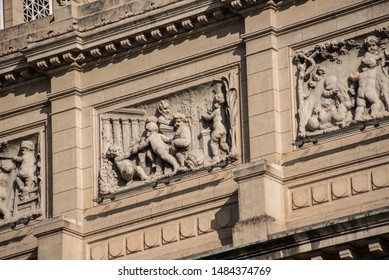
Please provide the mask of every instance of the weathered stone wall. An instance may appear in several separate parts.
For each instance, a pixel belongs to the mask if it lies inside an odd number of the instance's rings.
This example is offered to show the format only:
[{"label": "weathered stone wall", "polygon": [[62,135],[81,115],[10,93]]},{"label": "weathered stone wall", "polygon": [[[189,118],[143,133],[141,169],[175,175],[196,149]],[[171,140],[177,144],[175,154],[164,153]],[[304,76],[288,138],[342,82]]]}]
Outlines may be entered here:
[{"label": "weathered stone wall", "polygon": [[[9,174],[3,166],[0,174],[6,179],[3,188],[11,191],[0,203],[7,206],[11,196],[26,202],[26,177],[21,178],[22,184],[16,184],[16,177],[22,168],[12,157],[18,156],[23,141],[32,141],[34,148],[33,174],[38,177],[29,195],[33,201],[35,188],[39,189],[38,211],[19,218],[10,207],[0,211],[0,258],[79,259],[171,259],[198,256],[225,248],[266,241],[269,237],[340,218],[386,207],[388,191],[387,141],[385,95],[387,91],[387,47],[388,1],[326,1],[322,0],[286,1],[156,1],[100,1],[56,3],[53,16],[0,31],[0,139],[4,147],[0,152],[0,162],[16,162]],[[371,89],[381,109],[372,117],[372,101],[362,97],[364,75],[376,80],[379,70],[382,87]],[[170,136],[165,144],[153,145],[147,123],[158,125],[157,137]],[[190,144],[171,150],[164,147],[184,137],[185,131],[190,135]],[[164,114],[159,106],[162,100],[170,101],[168,121],[164,129],[160,119]],[[358,96],[368,104],[363,108],[365,119],[355,120]],[[367,70],[360,65],[368,52],[374,55],[374,65]],[[340,98],[340,93],[349,94],[347,100],[356,100],[350,107]],[[365,41],[370,35],[380,39],[374,46]],[[185,116],[180,132],[177,113]],[[220,112],[219,123],[209,116]],[[328,86],[333,76],[337,77],[336,85]],[[360,76],[349,81],[350,74]]]}]

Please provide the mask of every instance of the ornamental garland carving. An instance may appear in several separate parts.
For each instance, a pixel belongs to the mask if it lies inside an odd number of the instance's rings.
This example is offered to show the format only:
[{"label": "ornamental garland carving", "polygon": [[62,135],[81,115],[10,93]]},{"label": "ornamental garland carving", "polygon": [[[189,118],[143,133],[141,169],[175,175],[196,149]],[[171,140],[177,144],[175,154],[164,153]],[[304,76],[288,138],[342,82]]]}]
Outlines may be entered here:
[{"label": "ornamental garland carving", "polygon": [[224,76],[219,80],[174,94],[164,99],[141,105],[137,107],[125,108],[100,115],[101,125],[101,163],[99,175],[99,191],[102,195],[113,193],[151,182],[157,182],[165,178],[225,162],[235,161],[237,157],[236,136],[236,130],[238,107],[238,95],[235,85],[235,73],[231,72],[228,76]]},{"label": "ornamental garland carving", "polygon": [[16,222],[21,219],[31,219],[41,215],[40,202],[41,181],[40,174],[39,135],[33,135],[20,139],[0,142],[0,225],[10,223]]},{"label": "ornamental garland carving", "polygon": [[296,52],[294,59],[297,69],[298,138],[314,136],[349,127],[353,125],[389,116],[389,70],[388,28],[381,28],[371,35],[353,40],[336,40],[323,44],[319,44],[313,50]]}]

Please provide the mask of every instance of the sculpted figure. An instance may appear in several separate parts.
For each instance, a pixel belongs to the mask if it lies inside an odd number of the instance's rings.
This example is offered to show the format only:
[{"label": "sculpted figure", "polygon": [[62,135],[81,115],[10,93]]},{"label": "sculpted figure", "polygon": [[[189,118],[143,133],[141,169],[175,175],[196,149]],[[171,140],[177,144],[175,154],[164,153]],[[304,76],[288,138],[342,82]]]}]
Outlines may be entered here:
[{"label": "sculpted figure", "polygon": [[[386,50],[384,45],[380,47],[380,40],[375,36],[368,36],[365,40],[365,44],[367,51],[362,59],[361,66],[359,71],[355,71],[350,75],[350,79],[354,82],[354,88],[356,88],[357,96],[357,107],[355,113],[355,120],[358,121],[371,118],[379,118],[387,115],[389,110],[389,78],[386,72]],[[370,113],[370,115],[364,115]]]},{"label": "sculpted figure", "polygon": [[14,163],[12,162],[8,162],[9,164],[4,163],[0,161],[0,213],[3,217],[4,221],[5,220],[11,217],[11,213],[8,208],[7,205],[7,188],[9,185],[9,178],[10,180],[9,174],[15,167]]},{"label": "sculpted figure", "polygon": [[16,182],[20,189],[24,193],[21,199],[28,198],[28,192],[35,187],[36,179],[35,173],[36,169],[34,151],[34,142],[27,140],[21,142],[21,148],[22,156],[16,156],[12,159],[20,164],[18,171],[16,175]]},{"label": "sculpted figure", "polygon": [[375,36],[368,36],[365,40],[364,42],[368,52],[372,54],[374,54],[379,55],[380,51],[379,44],[380,40]]},{"label": "sculpted figure", "polygon": [[[304,87],[304,83],[310,76],[316,65],[314,58],[316,55],[316,51],[310,56],[305,55],[304,52],[300,52],[296,55],[298,74],[297,86],[298,102],[298,110],[299,126],[298,130],[300,136],[304,136],[306,132],[305,125],[306,127],[307,120],[310,114],[306,109],[306,101],[310,94],[309,90],[306,91]],[[315,85],[316,87],[316,81],[313,81]]]},{"label": "sculpted figure", "polygon": [[177,172],[180,166],[174,156],[169,153],[169,147],[168,143],[171,143],[171,139],[164,135],[158,132],[159,129],[156,123],[151,122],[146,124],[146,138],[141,142],[137,144],[130,149],[129,156],[136,154],[144,150],[149,147],[154,153],[161,161],[169,163],[173,168],[173,174]]},{"label": "sculpted figure", "polygon": [[172,117],[170,113],[170,102],[166,99],[159,101],[158,107],[157,109],[160,114],[160,115],[158,118],[158,124],[163,127],[166,126],[171,127]]},{"label": "sculpted figure", "polygon": [[0,215],[1,213],[3,219],[5,220],[11,217],[11,214],[7,207],[6,202],[7,198],[7,194],[6,190],[7,186],[7,179],[8,175],[4,174],[11,172],[12,168],[10,168],[1,164],[0,165]]},{"label": "sculpted figure", "polygon": [[2,214],[4,220],[8,219],[11,215],[11,214],[7,207],[6,206],[5,202],[7,198],[6,191],[4,187],[0,186],[0,214]]},{"label": "sculpted figure", "polygon": [[169,137],[172,138],[174,133],[173,130],[174,130],[173,123],[173,118],[171,114],[171,107],[170,102],[166,99],[159,101],[157,109],[158,113],[158,120],[157,125],[158,123],[160,133],[164,134],[164,135]]},{"label": "sculpted figure", "polygon": [[[377,56],[369,52],[367,52],[362,60],[362,71],[360,72],[355,71],[351,75],[351,79],[356,82],[357,86],[357,100],[356,98],[357,107],[355,111],[355,120],[359,121],[370,118],[364,117],[364,113],[368,108],[370,111],[370,116],[373,118],[379,118],[384,116],[383,111],[383,105],[380,96],[384,98],[385,103],[388,103],[387,96],[387,88],[388,84],[378,78],[379,74],[378,71],[380,70],[377,66]],[[370,105],[370,108],[367,106]]]},{"label": "sculpted figure", "polygon": [[322,92],[321,99],[321,107],[319,110],[319,120],[321,124],[319,129],[325,129],[331,127],[332,116],[336,114],[335,98],[336,86],[336,82],[337,80],[335,76],[329,76],[324,82],[324,91]]},{"label": "sculpted figure", "polygon": [[[145,149],[145,153],[138,153],[139,162],[140,166],[145,167],[146,167],[146,159],[147,159],[151,162],[153,170],[154,169],[156,168],[156,157],[151,148],[147,148],[149,149]],[[157,124],[158,122],[158,118],[154,116],[150,116],[145,120],[146,125],[149,123],[153,123]],[[147,139],[146,133],[147,135],[146,130],[142,135],[140,141],[141,142],[145,141],[146,137]],[[159,172],[159,170],[156,170],[156,172]]]},{"label": "sculpted figure", "polygon": [[324,90],[321,94],[320,105],[314,108],[313,113],[309,120],[308,119],[307,128],[312,131],[319,129],[322,130],[330,129],[336,127],[347,127],[352,120],[352,114],[351,110],[354,105],[354,98],[348,95],[347,88],[339,85],[335,76],[330,76],[325,79],[324,84]]},{"label": "sculpted figure", "polygon": [[147,180],[148,178],[141,166],[136,166],[133,162],[127,159],[125,159],[132,155],[123,152],[120,146],[119,146],[115,144],[111,146],[110,146],[107,152],[107,156],[113,160],[120,173],[121,177],[128,183],[132,182],[136,174],[141,180]]},{"label": "sculpted figure", "polygon": [[201,117],[207,121],[212,121],[213,129],[211,135],[211,144],[210,144],[213,157],[211,158],[215,161],[221,161],[220,154],[220,148],[228,154],[229,152],[229,147],[226,141],[227,132],[225,127],[222,121],[223,120],[222,115],[221,107],[225,102],[224,98],[223,93],[216,93],[213,107],[213,111],[209,112]]},{"label": "sculpted figure", "polygon": [[335,115],[333,115],[333,119],[334,119],[337,125],[344,128],[349,126],[349,125],[352,121],[353,116],[352,113],[352,109],[354,108],[355,104],[355,95],[352,91],[348,90],[346,86],[343,86],[337,85],[335,89],[334,88],[335,99],[335,103],[337,110]]},{"label": "sculpted figure", "polygon": [[176,113],[173,117],[174,121],[175,131],[173,139],[171,143],[172,145],[172,153],[176,156],[177,160],[180,165],[180,171],[186,171],[185,162],[186,157],[189,150],[191,146],[191,132],[187,123],[187,119],[183,113]]}]

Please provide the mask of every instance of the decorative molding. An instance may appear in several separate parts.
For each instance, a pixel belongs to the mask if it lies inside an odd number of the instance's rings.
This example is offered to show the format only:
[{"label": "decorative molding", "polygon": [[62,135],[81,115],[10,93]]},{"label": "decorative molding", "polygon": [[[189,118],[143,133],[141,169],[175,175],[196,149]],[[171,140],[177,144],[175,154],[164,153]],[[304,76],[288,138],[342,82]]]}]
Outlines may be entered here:
[{"label": "decorative molding", "polygon": [[197,16],[197,21],[202,24],[207,24],[209,21],[208,16],[206,14],[202,14],[202,15]]},{"label": "decorative molding", "polygon": [[120,41],[120,45],[124,48],[126,49],[130,49],[132,48],[132,44],[130,39],[124,39]]},{"label": "decorative molding", "polygon": [[334,203],[338,200],[346,200],[356,196],[365,195],[389,187],[389,168],[388,164],[383,166],[377,167],[367,170],[352,173],[346,176],[338,176],[330,180],[326,177],[318,182],[312,184],[308,187],[304,186],[294,188],[290,190],[290,200],[292,203],[292,210],[297,210],[308,207],[313,207],[332,202]]},{"label": "decorative molding", "polygon": [[47,61],[43,60],[40,60],[42,61],[38,61],[36,64],[36,67],[40,70],[47,70],[49,67]]},{"label": "decorative molding", "polygon": [[194,25],[191,19],[185,19],[187,20],[183,20],[181,23],[182,26],[187,30],[192,30],[194,27]]},{"label": "decorative molding", "polygon": [[[63,57],[65,63],[76,64],[80,66],[81,59],[75,60],[77,56],[81,55],[88,61],[133,48],[131,41],[135,41],[140,46],[151,42],[155,43],[159,41],[163,38],[163,31],[166,30],[168,35],[173,36],[185,30],[193,30],[198,26],[189,18],[183,20],[178,18],[176,21],[167,25],[162,21],[160,26],[153,26],[150,30],[145,30],[139,34],[133,34],[124,38],[110,42],[109,41],[104,44],[94,45],[96,46],[78,52],[74,50],[74,45],[70,46],[75,55],[72,59],[71,57],[65,58],[71,53],[65,51],[61,53],[52,54],[52,57]],[[41,51],[41,41],[60,36],[68,32],[72,33],[74,42],[83,43],[87,37],[85,33],[87,29],[81,30],[72,28],[64,33],[59,32],[47,31],[48,35],[41,38],[33,38],[34,34],[30,34],[28,41],[30,45],[28,49],[23,51],[24,56],[29,57],[39,49]],[[51,70],[64,65],[53,58],[52,62],[48,57],[43,58],[46,53],[40,51],[35,56],[40,58],[28,59],[29,65],[33,64],[39,71]],[[216,16],[211,20],[208,15],[203,13],[198,15],[199,20],[197,23],[199,27],[206,23],[214,22],[223,19],[222,15],[226,13],[220,10],[220,5],[216,5],[215,11],[212,13]],[[99,28],[106,25],[118,22],[117,20],[108,20],[103,19],[101,23],[95,24],[93,28]],[[101,56],[94,51],[96,49],[107,49],[106,55],[103,52]],[[61,44],[62,38],[48,42],[50,44]],[[10,46],[11,52],[17,52],[16,48]],[[188,2],[186,9],[190,10],[191,4]],[[173,11],[177,8],[175,4],[171,6]],[[112,49],[112,44],[116,45],[119,41],[119,45]],[[73,27],[79,25],[75,21]],[[158,9],[152,12],[158,14]],[[205,3],[200,6],[206,7]],[[77,30],[80,33],[73,33]],[[178,26],[183,26],[183,28],[178,28]],[[71,38],[67,38],[67,42]],[[195,14],[193,17],[197,17]]]},{"label": "decorative molding", "polygon": [[105,45],[105,49],[108,53],[112,54],[115,54],[117,52],[117,48],[115,44],[114,43],[110,43],[112,44]]},{"label": "decorative molding", "polygon": [[[200,20],[197,21],[200,26],[206,23],[205,16],[210,22],[223,20],[228,12],[224,7],[228,7],[233,9],[232,5],[238,7],[241,3],[244,7],[254,7],[258,4],[261,9],[264,5],[264,1],[246,0],[237,1],[227,0],[222,0],[219,4],[214,6],[213,11],[207,11],[207,15],[200,11],[205,9],[206,3],[201,4],[201,8],[198,15],[190,15]],[[78,31],[77,36],[73,39],[78,42],[82,42],[81,38],[84,38],[84,33],[90,29],[87,28],[79,29],[77,19],[70,28],[64,32],[55,32],[52,30],[46,30],[47,35],[40,38],[33,38],[31,33],[27,41],[35,44],[30,46],[28,52],[23,51],[27,57],[37,48],[42,49],[39,42],[43,40],[49,40],[54,37],[58,37],[70,32]],[[137,17],[142,17],[145,12],[151,13],[157,15],[160,13],[160,9],[165,7],[178,15],[183,13],[176,10],[184,4],[179,2],[177,3],[168,4],[165,6],[154,6],[137,13],[130,13],[126,16],[123,16],[118,19],[102,20],[102,23],[92,25],[92,29],[111,24],[123,24],[119,22],[133,16],[134,21]],[[180,32],[176,25],[181,26],[182,20],[177,19],[176,23],[165,24],[161,21],[162,26],[154,26],[152,29],[143,31],[144,36],[150,35],[154,40],[161,41],[160,34],[155,32],[156,28],[163,34],[164,29],[167,33],[174,36]],[[54,60],[52,65],[49,58],[43,58],[44,52],[35,60],[29,60],[29,64],[33,68],[37,68],[37,72],[43,72],[54,69],[57,67],[61,67],[65,64],[59,64],[57,60]],[[99,59],[100,55],[96,57],[91,54],[91,50],[95,48],[105,49],[105,45],[118,42],[116,38],[114,42],[96,45],[82,54],[86,60],[95,59]],[[291,1],[268,1],[265,6],[274,5],[278,7],[294,5],[300,2],[304,2],[307,0]],[[125,50],[132,48],[132,44],[129,41],[139,35],[134,34],[130,38],[126,38],[119,40],[120,44],[119,52]],[[349,7],[339,10],[339,13],[346,12],[351,9],[358,9],[361,4],[357,3]],[[8,52],[9,54],[21,51],[14,46],[10,46]],[[191,8],[191,2],[184,5],[184,10],[188,12]],[[41,63],[37,67],[37,62],[47,60],[47,67]],[[65,53],[59,53],[51,55],[54,57],[61,57]],[[60,38],[49,43],[59,44],[57,43],[63,39]],[[115,52],[108,52],[100,57],[117,53]],[[191,24],[187,23],[184,25],[191,30]],[[65,61],[73,66],[75,61]],[[370,5],[377,1],[368,1]],[[81,66],[78,60],[76,65]],[[144,44],[142,39],[140,45]],[[317,18],[313,18],[315,23]],[[328,17],[327,13],[324,17]],[[166,6],[171,5],[170,8]],[[153,32],[154,36],[151,34]]]},{"label": "decorative molding", "polygon": [[[70,52],[65,52],[53,54],[51,58],[43,57],[44,53],[39,54],[40,59],[28,59],[29,65],[33,65],[32,69],[35,68],[40,73],[53,70],[57,67],[62,67],[65,65],[82,67],[84,61],[88,61],[110,55],[114,55],[118,52],[134,48],[130,40],[133,40],[141,46],[150,42],[149,37],[158,42],[163,38],[163,30],[166,30],[171,37],[176,35],[184,30],[189,31],[208,23],[223,20],[228,12],[224,7],[226,6],[239,6],[239,3],[251,6],[256,5],[258,1],[247,0],[245,1],[222,1],[214,6],[213,11],[207,11],[207,14],[201,11],[205,9],[206,3],[201,4],[201,8],[198,15],[194,14],[190,16],[196,18],[196,22],[189,18],[183,19],[178,19],[173,23],[167,25],[162,22],[160,26],[154,26],[152,29],[143,31],[141,34],[134,34],[129,37],[98,45],[78,52],[72,49],[77,54],[72,58],[68,56]],[[89,28],[78,28],[79,24],[76,20],[70,28],[64,32],[55,32],[52,30],[47,30],[45,35],[39,38],[33,34],[29,34],[27,41],[30,45],[27,51],[23,51],[24,55],[28,57],[35,52],[34,49],[41,49],[41,42],[52,38],[61,36],[76,31],[74,39],[81,43],[87,31],[97,28],[116,23],[121,25],[120,21],[125,20],[130,17],[136,18],[141,17],[143,13],[147,12],[158,15],[159,9],[165,7],[178,15],[184,13],[176,11],[183,3],[177,3],[172,3],[165,6],[154,6],[150,9],[146,9],[138,13],[130,13],[117,19],[101,19],[101,22],[95,24]],[[20,50],[10,45],[9,52],[15,53]],[[190,11],[192,3],[184,4],[186,10]],[[58,44],[61,38],[50,42],[50,44]],[[95,49],[105,49],[107,53],[100,53]],[[59,58],[63,57],[63,61]],[[166,6],[171,5],[171,8]],[[184,28],[177,28],[181,26]]]},{"label": "decorative molding", "polygon": [[9,83],[15,83],[17,79],[16,80],[15,74],[11,73],[7,74],[6,74],[4,78],[5,78],[5,80]]},{"label": "decorative molding", "polygon": [[94,58],[98,58],[102,57],[102,53],[100,48],[95,48],[91,50],[90,49],[90,53]]},{"label": "decorative molding", "polygon": [[58,66],[62,64],[62,63],[61,59],[57,56],[56,56],[54,57],[53,57],[49,59],[51,65],[52,64],[54,66]]},{"label": "decorative molding", "polygon": [[162,33],[160,29],[155,29],[151,31],[151,35],[155,40],[159,40],[163,38],[163,37]]},{"label": "decorative molding", "polygon": [[171,24],[166,27],[167,32],[171,34],[172,35],[176,35],[178,33],[178,29],[176,25],[175,24]]},{"label": "decorative molding", "polygon": [[148,40],[145,34],[140,34],[136,36],[135,39],[139,44],[143,45],[147,43],[148,41]]},{"label": "decorative molding", "polygon": [[145,230],[140,230],[136,232],[122,234],[119,236],[103,241],[99,241],[89,245],[90,256],[91,260],[112,259],[118,258],[127,255],[131,255],[154,249],[158,247],[168,245],[175,242],[180,242],[219,230],[233,227],[237,221],[237,217],[233,216],[233,208],[228,208],[215,213],[207,213],[174,222],[171,222],[167,225],[163,225]]}]

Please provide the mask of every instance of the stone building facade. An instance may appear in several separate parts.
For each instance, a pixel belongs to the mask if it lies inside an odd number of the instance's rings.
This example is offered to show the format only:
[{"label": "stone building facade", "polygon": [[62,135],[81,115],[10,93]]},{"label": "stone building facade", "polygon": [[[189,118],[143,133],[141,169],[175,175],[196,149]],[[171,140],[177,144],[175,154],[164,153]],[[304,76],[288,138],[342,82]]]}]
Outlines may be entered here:
[{"label": "stone building facade", "polygon": [[74,0],[0,1],[0,259],[384,259],[388,258],[389,228],[389,36],[389,1],[385,0],[131,0]]}]

